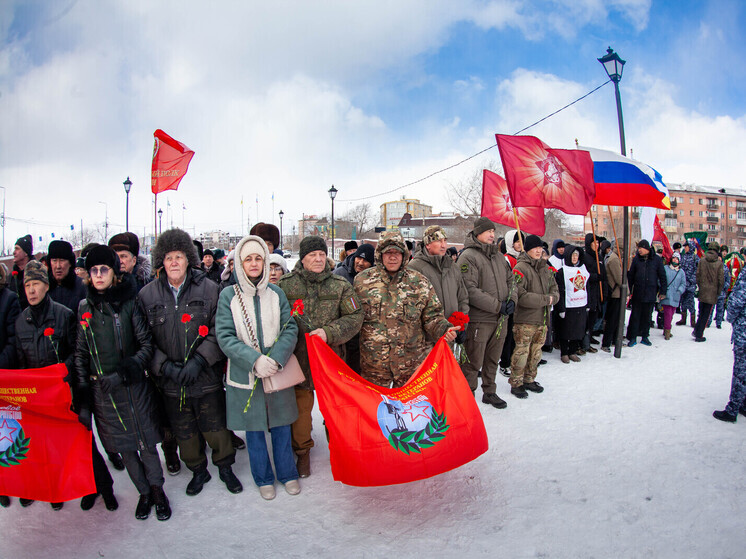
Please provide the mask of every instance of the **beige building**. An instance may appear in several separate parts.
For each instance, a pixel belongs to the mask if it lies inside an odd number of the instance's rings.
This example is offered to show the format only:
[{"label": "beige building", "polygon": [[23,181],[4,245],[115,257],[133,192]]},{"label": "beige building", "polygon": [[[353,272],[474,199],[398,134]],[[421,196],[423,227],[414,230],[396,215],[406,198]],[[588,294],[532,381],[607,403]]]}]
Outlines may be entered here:
[{"label": "beige building", "polygon": [[418,199],[409,199],[404,196],[399,200],[382,203],[380,207],[381,219],[381,225],[388,229],[392,229],[398,226],[405,213],[409,213],[412,218],[422,218],[432,216],[432,207],[421,203]]}]

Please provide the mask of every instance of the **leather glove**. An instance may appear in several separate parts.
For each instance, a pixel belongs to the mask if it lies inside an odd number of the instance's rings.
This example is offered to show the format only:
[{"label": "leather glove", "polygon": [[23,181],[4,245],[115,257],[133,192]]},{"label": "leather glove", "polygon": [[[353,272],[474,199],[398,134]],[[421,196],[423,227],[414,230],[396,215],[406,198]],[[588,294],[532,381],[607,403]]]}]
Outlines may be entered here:
[{"label": "leather glove", "polygon": [[511,315],[514,313],[515,307],[515,303],[512,299],[502,303],[500,310],[500,314],[507,315]]},{"label": "leather glove", "polygon": [[122,385],[123,383],[121,376],[117,372],[105,375],[99,378],[99,382],[102,389],[104,393],[109,394],[117,387]]},{"label": "leather glove", "polygon": [[278,372],[279,368],[279,364],[272,359],[262,354],[255,362],[254,367],[254,372],[257,377],[264,378],[271,376]]},{"label": "leather glove", "polygon": [[144,376],[144,370],[140,367],[135,359],[131,357],[127,357],[119,365],[117,371],[121,378],[125,386],[143,381]]},{"label": "leather glove", "polygon": [[559,315],[560,318],[564,319],[566,314],[565,312],[560,312]]},{"label": "leather glove", "polygon": [[78,414],[78,420],[87,430],[92,431],[92,414],[89,408],[82,408]]},{"label": "leather glove", "polygon": [[455,342],[458,344],[463,344],[465,343],[467,338],[465,329],[464,331],[459,331],[456,336]]},{"label": "leather glove", "polygon": [[196,354],[189,358],[179,372],[177,377],[177,381],[181,386],[188,387],[194,385],[204,367],[204,360]]},{"label": "leather glove", "polygon": [[173,381],[178,383],[178,376],[184,364],[176,362],[170,361],[165,361],[161,368],[161,373],[165,378]]}]

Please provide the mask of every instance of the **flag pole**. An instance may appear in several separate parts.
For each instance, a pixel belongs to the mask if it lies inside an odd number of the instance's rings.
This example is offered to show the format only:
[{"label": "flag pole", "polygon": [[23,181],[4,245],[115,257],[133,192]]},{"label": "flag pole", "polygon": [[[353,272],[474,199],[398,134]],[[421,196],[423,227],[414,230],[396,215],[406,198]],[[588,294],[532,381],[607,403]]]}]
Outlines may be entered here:
[{"label": "flag pole", "polygon": [[617,252],[617,253],[621,263],[622,259],[621,253],[619,247],[619,242],[615,228],[615,225],[612,213],[611,208],[608,204],[607,208],[612,226],[613,233],[614,235]]},{"label": "flag pole", "polygon": [[157,221],[157,193],[155,193],[154,196],[154,238],[157,243],[158,234]]},{"label": "flag pole", "polygon": [[[513,210],[513,214],[515,222],[518,235],[518,237],[521,247],[521,252],[524,252],[524,247],[522,239],[521,232],[518,219],[517,212],[516,208],[514,206]],[[506,248],[507,250],[507,245]]]},{"label": "flag pole", "polygon": [[[597,243],[595,231],[595,227],[593,219],[592,206],[589,210],[589,214],[592,230],[593,238],[593,242]],[[597,268],[597,272],[600,278],[600,263],[599,258],[598,249],[595,249],[594,251],[596,259]],[[599,278],[599,283],[600,301],[603,302],[603,293],[602,282]]]}]

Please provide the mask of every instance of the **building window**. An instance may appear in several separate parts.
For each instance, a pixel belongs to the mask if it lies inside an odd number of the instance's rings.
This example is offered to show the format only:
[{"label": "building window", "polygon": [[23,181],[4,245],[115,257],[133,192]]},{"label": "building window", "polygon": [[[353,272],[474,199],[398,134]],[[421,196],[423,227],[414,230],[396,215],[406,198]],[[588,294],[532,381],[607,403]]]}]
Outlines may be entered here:
[{"label": "building window", "polygon": [[734,214],[729,214],[729,219],[732,220],[734,219]]},{"label": "building window", "polygon": [[603,221],[604,225],[608,225],[608,218],[604,218]]},{"label": "building window", "polygon": [[677,201],[680,203],[684,203],[684,198],[682,197],[677,197]]},{"label": "building window", "polygon": [[690,198],[690,204],[694,204],[694,198]]},{"label": "building window", "polygon": [[689,227],[692,231],[694,228],[694,223],[690,223],[689,226]]},{"label": "building window", "polygon": [[746,211],[738,211],[736,215],[736,219],[739,220],[746,220]]},{"label": "building window", "polygon": [[705,200],[703,199],[698,199],[699,205],[705,205]]},{"label": "building window", "polygon": [[690,217],[693,217],[694,215],[694,211],[692,210],[690,210]]},{"label": "building window", "polygon": [[730,200],[728,204],[729,207],[734,207],[734,201],[732,200]]},{"label": "building window", "polygon": [[680,216],[684,216],[684,210],[679,210],[679,214]]},{"label": "building window", "polygon": [[699,211],[699,217],[704,217],[704,213],[703,211]]},{"label": "building window", "polygon": [[723,220],[725,217],[725,213],[723,212],[721,212],[720,216]]}]

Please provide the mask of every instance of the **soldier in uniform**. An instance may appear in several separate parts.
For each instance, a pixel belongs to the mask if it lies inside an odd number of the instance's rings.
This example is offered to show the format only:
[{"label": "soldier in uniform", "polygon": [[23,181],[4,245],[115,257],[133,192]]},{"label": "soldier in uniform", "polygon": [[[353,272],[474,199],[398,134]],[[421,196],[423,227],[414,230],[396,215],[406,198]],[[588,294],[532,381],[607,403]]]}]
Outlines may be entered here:
[{"label": "soldier in uniform", "polygon": [[697,285],[696,274],[699,262],[699,258],[696,252],[696,245],[694,241],[690,239],[683,246],[683,251],[680,266],[686,277],[686,289],[680,300],[681,318],[676,324],[679,325],[685,325],[688,311],[690,314],[690,324],[692,328],[695,326],[696,320],[695,302],[694,302]]},{"label": "soldier in uniform", "polygon": [[736,422],[738,412],[746,416],[746,275],[740,273],[728,300],[727,319],[732,325],[732,338],[734,358],[733,374],[729,401],[724,410],[713,412],[713,416],[719,420],[727,422]]},{"label": "soldier in uniform", "polygon": [[358,274],[354,282],[355,291],[362,305],[365,317],[360,335],[360,346],[361,376],[372,383],[386,387],[402,387],[442,335],[449,343],[455,340],[458,331],[443,316],[443,307],[427,277],[408,267],[409,252],[402,236],[397,232],[390,231],[382,234],[375,252],[376,265]]}]

